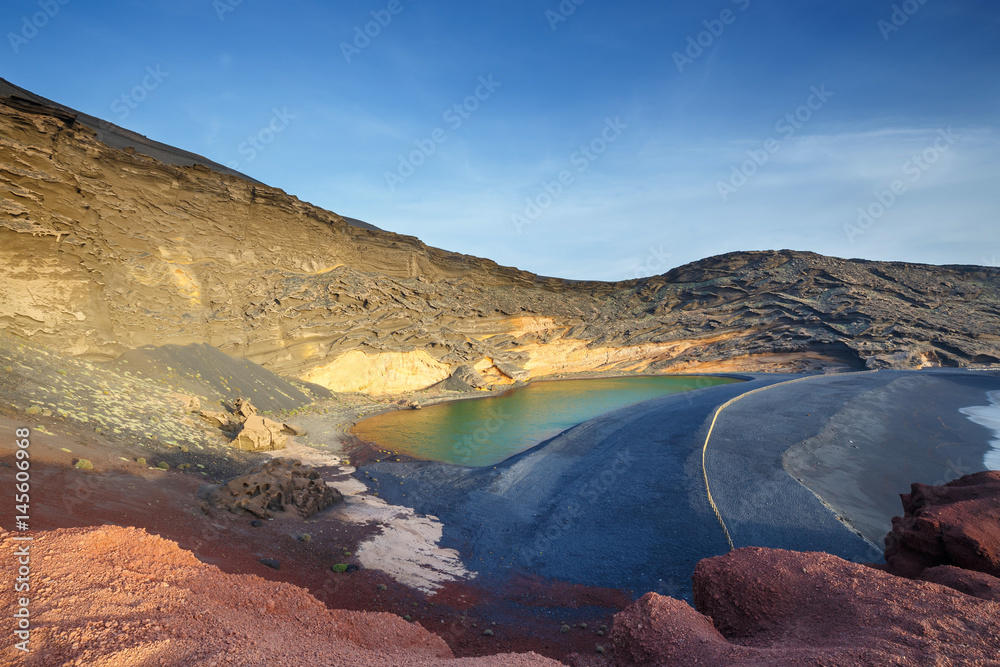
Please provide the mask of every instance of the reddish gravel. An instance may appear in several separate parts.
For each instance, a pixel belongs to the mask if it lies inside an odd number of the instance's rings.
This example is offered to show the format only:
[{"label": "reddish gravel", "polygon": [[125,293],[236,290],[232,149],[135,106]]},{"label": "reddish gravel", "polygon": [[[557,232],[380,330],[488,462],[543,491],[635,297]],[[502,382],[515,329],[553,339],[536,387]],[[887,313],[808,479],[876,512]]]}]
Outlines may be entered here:
[{"label": "reddish gravel", "polygon": [[[393,614],[331,610],[295,585],[268,581],[254,575],[230,575],[202,562],[173,543],[138,529],[106,526],[98,528],[63,529],[35,534],[31,547],[32,587],[31,596],[32,650],[24,659],[8,641],[0,650],[0,663],[44,666],[75,665],[119,667],[157,665],[340,665],[349,666],[436,665],[559,665],[554,661],[532,654],[454,660],[450,649],[441,638]],[[0,533],[0,551],[5,562],[12,563],[17,545],[9,532]],[[13,589],[6,585],[0,593],[0,607],[14,609]],[[5,615],[1,635],[12,637],[12,619]]]},{"label": "reddish gravel", "polygon": [[[31,527],[38,530],[106,525],[134,526],[173,541],[202,561],[231,574],[254,574],[271,581],[291,583],[306,590],[331,609],[390,613],[398,617],[408,615],[443,638],[456,656],[470,657],[506,653],[536,652],[561,661],[576,652],[593,653],[597,628],[632,601],[623,593],[531,578],[513,581],[510,593],[487,591],[471,582],[450,582],[433,597],[401,584],[377,569],[338,574],[329,569],[337,562],[354,563],[358,544],[379,527],[346,523],[318,515],[305,524],[296,516],[279,515],[256,528],[251,526],[252,514],[237,515],[205,506],[198,494],[207,481],[204,476],[172,470],[165,472],[119,459],[123,446],[81,431],[50,435],[37,429],[32,436],[32,482]],[[0,503],[0,527],[13,527],[13,503]],[[9,479],[14,461],[13,453],[0,456],[0,478]],[[93,461],[94,471],[74,470],[72,462],[79,457]],[[12,432],[20,424],[0,414],[0,432]],[[276,571],[258,563],[261,558],[279,559],[282,568]],[[49,419],[51,432],[68,430],[65,424]],[[562,634],[559,630],[563,622],[573,626],[573,632]],[[312,536],[308,543],[296,538],[306,531]],[[578,629],[577,624],[588,622],[591,630]],[[489,627],[495,635],[482,634]]]},{"label": "reddish gravel", "polygon": [[1000,579],[984,573],[966,570],[952,566],[938,566],[926,569],[920,574],[919,580],[940,584],[972,596],[1000,603]]}]

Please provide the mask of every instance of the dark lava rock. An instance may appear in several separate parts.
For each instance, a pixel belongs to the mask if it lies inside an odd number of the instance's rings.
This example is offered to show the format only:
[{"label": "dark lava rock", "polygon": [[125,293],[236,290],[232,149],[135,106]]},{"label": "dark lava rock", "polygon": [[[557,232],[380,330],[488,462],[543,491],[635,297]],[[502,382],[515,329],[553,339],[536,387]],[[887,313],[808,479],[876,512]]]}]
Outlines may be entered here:
[{"label": "dark lava rock", "polygon": [[345,572],[348,573],[359,571],[361,569],[359,565],[351,563],[346,566]]},{"label": "dark lava rock", "polygon": [[911,493],[901,495],[905,515],[892,519],[893,529],[886,537],[885,557],[888,564],[888,571],[901,576],[918,577],[925,568],[947,565],[985,573],[996,577],[1000,576],[1000,472],[981,472],[954,480],[943,486],[912,484]]},{"label": "dark lava rock", "polygon": [[328,486],[314,469],[302,465],[300,461],[283,458],[276,458],[254,469],[246,475],[236,478],[213,490],[210,495],[210,500],[215,506],[235,512],[245,510],[262,519],[271,517],[271,511],[294,511],[304,519],[344,499],[339,491]]},{"label": "dark lava rock", "polygon": [[275,559],[267,558],[260,558],[259,563],[276,570],[280,570],[280,561]]},{"label": "dark lava rock", "polygon": [[260,527],[264,525],[263,521],[259,519],[256,519],[250,522],[251,526],[256,527]]}]

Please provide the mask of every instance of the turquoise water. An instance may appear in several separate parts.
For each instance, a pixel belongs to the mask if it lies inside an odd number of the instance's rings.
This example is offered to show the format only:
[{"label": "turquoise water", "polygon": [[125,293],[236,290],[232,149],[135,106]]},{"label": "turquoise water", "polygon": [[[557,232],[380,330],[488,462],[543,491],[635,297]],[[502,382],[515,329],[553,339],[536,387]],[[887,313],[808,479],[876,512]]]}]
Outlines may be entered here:
[{"label": "turquoise water", "polygon": [[740,381],[730,378],[681,376],[657,376],[537,382],[496,397],[456,401],[430,406],[418,411],[408,410],[391,412],[362,421],[351,431],[356,435],[383,448],[420,458],[467,466],[486,466],[495,464],[575,425],[602,414],[660,396]]}]

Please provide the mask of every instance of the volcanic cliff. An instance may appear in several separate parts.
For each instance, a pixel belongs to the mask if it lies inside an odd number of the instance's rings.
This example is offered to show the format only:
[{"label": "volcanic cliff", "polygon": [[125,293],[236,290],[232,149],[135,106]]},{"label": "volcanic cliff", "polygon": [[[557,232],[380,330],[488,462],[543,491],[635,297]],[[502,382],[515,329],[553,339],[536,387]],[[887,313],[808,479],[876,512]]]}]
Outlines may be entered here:
[{"label": "volcanic cliff", "polygon": [[957,366],[1000,363],[1000,270],[994,268],[920,265],[838,259],[792,251],[728,253],[674,269],[667,274],[619,283],[577,282],[542,277],[482,259],[428,247],[417,239],[364,226],[196,157],[178,160],[138,135],[29,95],[2,81],[9,96],[0,98],[0,328],[88,360],[108,360],[145,345],[206,343],[282,374],[308,380],[336,391],[399,392],[424,388],[456,374],[471,386],[507,384],[537,376],[586,371],[669,371],[800,370],[819,367],[890,367]]}]

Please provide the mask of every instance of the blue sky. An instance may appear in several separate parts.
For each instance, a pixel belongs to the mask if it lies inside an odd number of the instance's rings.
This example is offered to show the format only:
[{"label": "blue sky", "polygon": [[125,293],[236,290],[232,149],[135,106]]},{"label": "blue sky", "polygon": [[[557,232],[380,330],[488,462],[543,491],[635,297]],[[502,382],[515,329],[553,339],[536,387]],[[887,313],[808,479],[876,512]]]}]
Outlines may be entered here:
[{"label": "blue sky", "polygon": [[994,0],[718,0],[707,2],[548,0],[472,3],[408,0],[350,2],[231,0],[6,0],[1,11],[0,76],[46,97],[233,167],[307,201],[450,250],[478,255],[545,275],[611,280],[655,274],[703,257],[735,250],[790,248],[846,257],[938,263],[997,264],[1000,257],[1000,8]]}]

